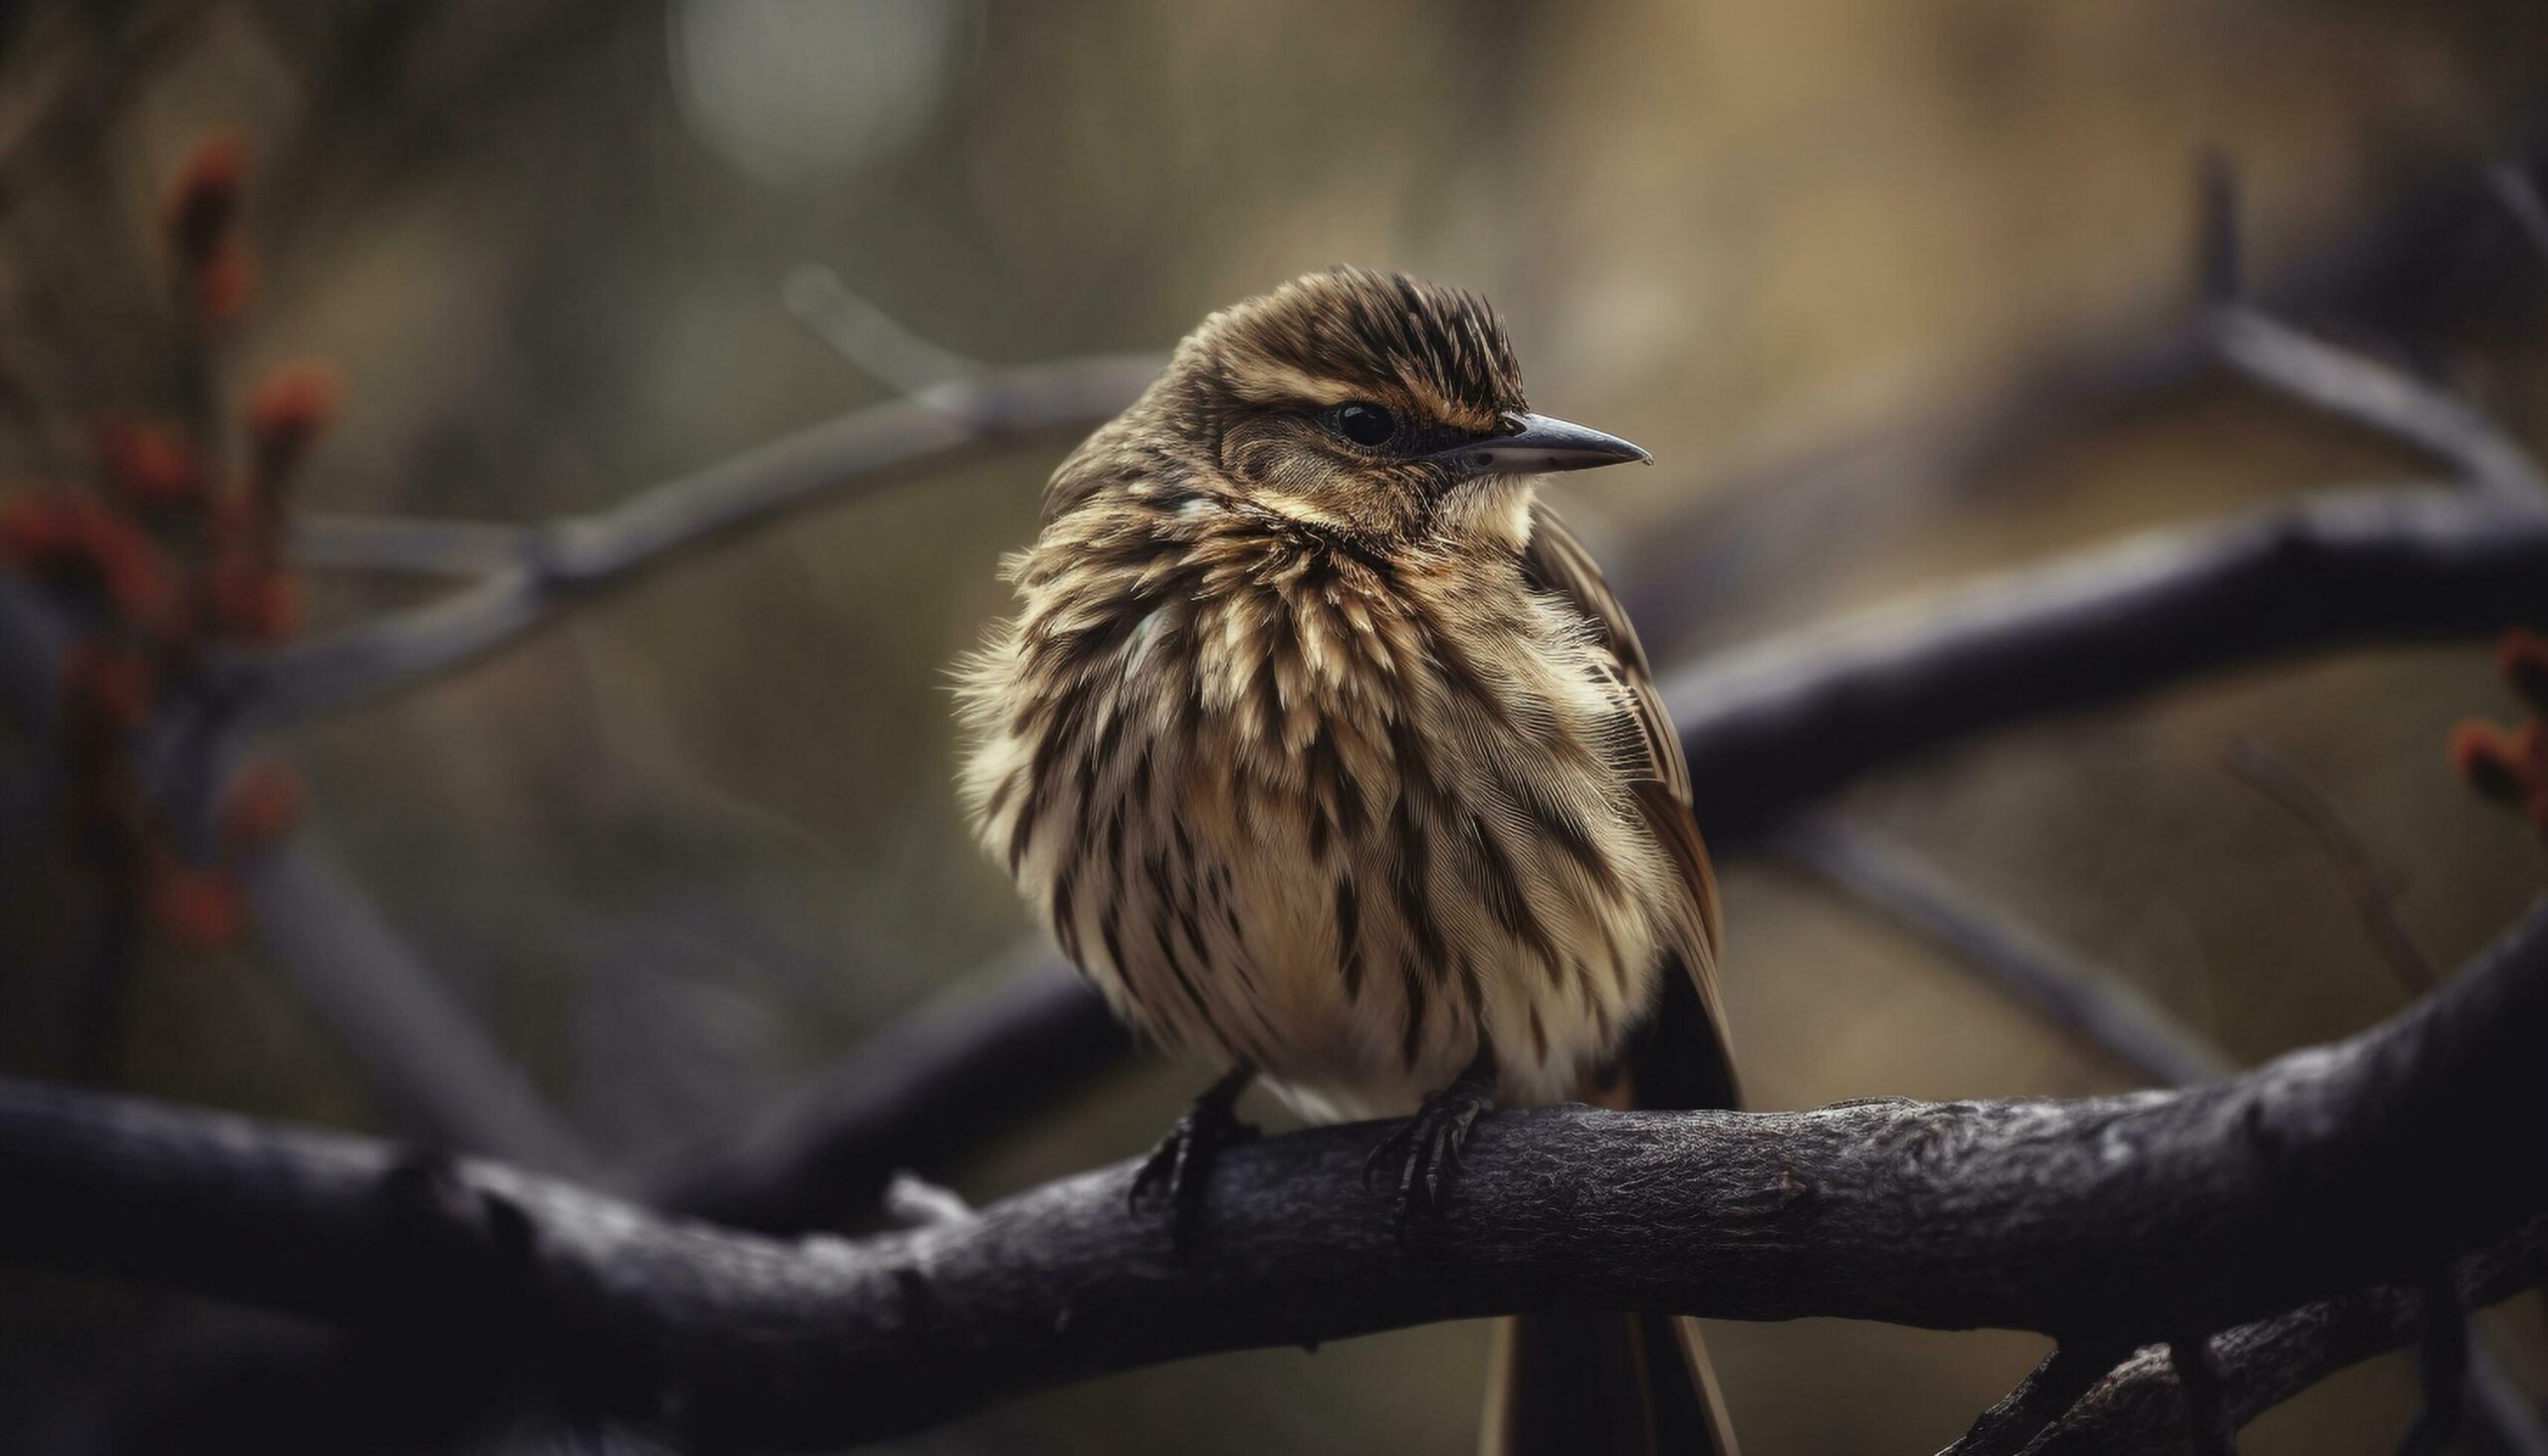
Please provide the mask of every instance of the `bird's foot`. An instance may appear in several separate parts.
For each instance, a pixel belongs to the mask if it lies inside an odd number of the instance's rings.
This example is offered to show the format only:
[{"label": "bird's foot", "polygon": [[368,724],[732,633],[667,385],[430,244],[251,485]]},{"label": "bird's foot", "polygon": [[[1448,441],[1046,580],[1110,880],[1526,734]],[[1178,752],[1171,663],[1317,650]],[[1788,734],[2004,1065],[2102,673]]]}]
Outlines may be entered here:
[{"label": "bird's foot", "polygon": [[1236,1100],[1254,1074],[1244,1067],[1225,1076],[1188,1105],[1134,1175],[1128,1194],[1128,1207],[1137,1217],[1162,1204],[1169,1210],[1171,1243],[1180,1255],[1190,1248],[1200,1225],[1202,1194],[1210,1164],[1221,1150],[1259,1138],[1260,1130],[1239,1120],[1233,1111]]},{"label": "bird's foot", "polygon": [[1412,1212],[1439,1213],[1448,1177],[1459,1168],[1464,1145],[1476,1121],[1495,1107],[1496,1089],[1492,1052],[1484,1051],[1448,1086],[1426,1096],[1416,1114],[1395,1127],[1368,1157],[1364,1170],[1367,1189],[1385,1171],[1395,1168],[1396,1227],[1403,1238]]}]

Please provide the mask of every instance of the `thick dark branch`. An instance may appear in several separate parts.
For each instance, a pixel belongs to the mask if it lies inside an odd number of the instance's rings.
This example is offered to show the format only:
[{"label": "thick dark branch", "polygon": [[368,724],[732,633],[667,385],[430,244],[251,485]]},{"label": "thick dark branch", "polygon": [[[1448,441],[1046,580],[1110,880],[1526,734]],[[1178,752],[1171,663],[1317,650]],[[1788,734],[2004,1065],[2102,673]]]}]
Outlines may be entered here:
[{"label": "thick dark branch", "polygon": [[2453,983],[2377,1030],[2206,1088],[2075,1102],[1862,1103],[1795,1114],[1617,1114],[1571,1107],[1486,1120],[1445,1213],[1403,1244],[1389,1205],[1360,1183],[1374,1128],[1324,1128],[1234,1148],[1212,1170],[1202,1247],[1179,1262],[1159,1226],[1124,1215],[1129,1163],[1048,1185],[961,1220],[863,1241],[782,1243],[671,1221],[565,1185],[483,1164],[422,1173],[371,1144],[26,1086],[0,1089],[0,1245],[24,1260],[158,1280],[344,1321],[513,1342],[539,1378],[617,1410],[679,1410],[696,1435],[744,1444],[820,1446],[905,1429],[1026,1388],[1163,1359],[1500,1312],[1641,1308],[1750,1319],[1837,1316],[1951,1329],[1996,1326],[2133,1343],[2255,1320],[2351,1289],[2404,1279],[2516,1232],[2548,1202],[2548,910],[2537,911]]},{"label": "thick dark branch", "polygon": [[699,547],[788,511],[941,466],[965,450],[1111,418],[1144,389],[1162,365],[1155,355],[1098,356],[1011,369],[942,384],[918,394],[850,413],[681,479],[652,488],[605,512],[551,522],[527,533],[525,549],[499,572],[438,602],[230,664],[230,692],[260,716],[277,717],[327,709],[405,689],[474,658],[545,623],[566,604],[678,553]]},{"label": "thick dark branch", "polygon": [[1689,754],[1700,819],[1715,844],[1733,843],[1810,798],[1963,733],[2105,703],[2214,669],[2342,644],[2484,636],[2548,612],[2548,514],[2507,510],[2479,498],[2434,491],[2319,496],[2230,524],[2154,532],[2105,548],[1723,655],[1669,674],[1663,688]]}]

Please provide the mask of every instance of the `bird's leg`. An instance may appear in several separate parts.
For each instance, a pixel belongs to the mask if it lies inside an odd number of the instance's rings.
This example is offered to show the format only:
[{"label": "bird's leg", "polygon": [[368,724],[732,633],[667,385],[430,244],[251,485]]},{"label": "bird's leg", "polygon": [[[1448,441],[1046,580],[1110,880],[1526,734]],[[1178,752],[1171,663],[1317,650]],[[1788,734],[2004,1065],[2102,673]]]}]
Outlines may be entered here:
[{"label": "bird's leg", "polygon": [[1403,1234],[1410,1211],[1437,1212],[1442,1206],[1442,1191],[1447,1175],[1458,1168],[1464,1144],[1476,1120],[1495,1106],[1498,1085],[1492,1046],[1482,1044],[1476,1056],[1450,1085],[1426,1096],[1416,1114],[1395,1127],[1367,1159],[1365,1173],[1367,1188],[1380,1171],[1395,1164],[1398,1229]]},{"label": "bird's leg", "polygon": [[1199,1223],[1202,1192],[1209,1163],[1221,1149],[1259,1137],[1259,1130],[1234,1116],[1234,1102],[1256,1076],[1255,1068],[1242,1065],[1226,1073],[1189,1104],[1135,1174],[1127,1201],[1137,1216],[1150,1204],[1164,1199],[1171,1211],[1171,1240],[1180,1252],[1187,1248]]}]

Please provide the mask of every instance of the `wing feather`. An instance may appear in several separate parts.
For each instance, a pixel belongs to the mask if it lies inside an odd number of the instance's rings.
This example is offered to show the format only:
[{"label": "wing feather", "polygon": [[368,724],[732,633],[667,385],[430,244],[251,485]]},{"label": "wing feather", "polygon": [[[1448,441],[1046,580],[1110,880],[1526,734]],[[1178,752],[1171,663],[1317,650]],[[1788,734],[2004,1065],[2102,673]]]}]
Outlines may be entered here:
[{"label": "wing feather", "polygon": [[[1737,1099],[1731,1050],[1719,988],[1721,918],[1713,867],[1689,805],[1691,787],[1687,762],[1634,628],[1592,557],[1545,504],[1537,504],[1523,569],[1533,585],[1572,604],[1593,624],[1630,699],[1642,739],[1648,775],[1634,787],[1637,809],[1677,867],[1683,898],[1674,909],[1682,931],[1676,947],[1697,1004],[1667,990],[1651,1034],[1641,1037],[1630,1058],[1638,1103],[1647,1106],[1732,1106]],[[1689,1065],[1689,1041],[1700,1029],[1661,1024],[1701,1018],[1712,1065]]]}]

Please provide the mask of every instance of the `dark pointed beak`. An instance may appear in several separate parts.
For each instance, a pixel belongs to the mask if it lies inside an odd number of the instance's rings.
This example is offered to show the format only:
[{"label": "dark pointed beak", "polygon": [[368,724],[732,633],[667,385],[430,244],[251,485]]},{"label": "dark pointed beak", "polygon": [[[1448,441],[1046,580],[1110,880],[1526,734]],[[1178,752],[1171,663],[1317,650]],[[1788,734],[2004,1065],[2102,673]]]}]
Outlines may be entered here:
[{"label": "dark pointed beak", "polygon": [[1508,433],[1473,441],[1439,452],[1439,458],[1478,474],[1524,474],[1580,470],[1633,461],[1651,463],[1651,454],[1636,445],[1603,432],[1538,414],[1507,413]]}]

